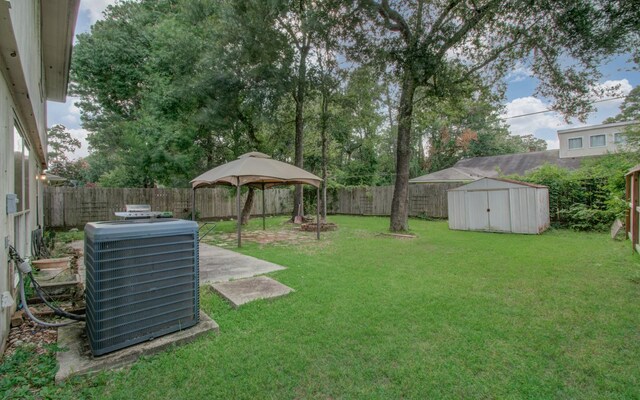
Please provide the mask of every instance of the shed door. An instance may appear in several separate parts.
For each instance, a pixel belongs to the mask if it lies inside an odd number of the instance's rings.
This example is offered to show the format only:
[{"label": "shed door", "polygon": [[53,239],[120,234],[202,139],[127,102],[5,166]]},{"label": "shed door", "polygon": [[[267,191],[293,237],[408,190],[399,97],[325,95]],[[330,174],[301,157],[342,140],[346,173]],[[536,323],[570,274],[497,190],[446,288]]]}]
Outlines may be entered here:
[{"label": "shed door", "polygon": [[469,226],[469,230],[489,230],[489,212],[488,196],[486,191],[467,191],[467,206]]},{"label": "shed door", "polygon": [[510,209],[509,190],[492,190],[494,191],[487,191],[489,208],[489,230],[493,231],[506,232],[511,231]]}]

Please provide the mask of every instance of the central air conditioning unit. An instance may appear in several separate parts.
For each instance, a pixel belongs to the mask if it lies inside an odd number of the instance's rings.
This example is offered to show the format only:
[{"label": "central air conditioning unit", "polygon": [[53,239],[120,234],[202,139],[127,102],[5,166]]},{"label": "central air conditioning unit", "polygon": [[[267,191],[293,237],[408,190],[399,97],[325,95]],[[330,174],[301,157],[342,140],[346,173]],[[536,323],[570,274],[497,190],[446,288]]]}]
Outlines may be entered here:
[{"label": "central air conditioning unit", "polygon": [[198,322],[199,315],[198,244],[198,227],[196,222],[172,219],[147,219],[89,223],[85,225],[86,307],[86,328],[92,355],[97,356],[193,326]]}]

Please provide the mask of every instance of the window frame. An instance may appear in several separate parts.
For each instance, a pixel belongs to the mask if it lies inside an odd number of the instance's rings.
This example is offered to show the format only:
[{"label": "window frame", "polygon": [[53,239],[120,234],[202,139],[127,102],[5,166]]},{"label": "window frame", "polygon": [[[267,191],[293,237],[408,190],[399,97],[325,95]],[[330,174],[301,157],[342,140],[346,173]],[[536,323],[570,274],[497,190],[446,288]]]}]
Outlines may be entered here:
[{"label": "window frame", "polygon": [[[572,138],[568,138],[567,143],[568,149],[571,150],[578,150],[584,148],[583,137],[574,137]],[[580,146],[578,147],[572,147],[571,145],[572,141],[577,141],[575,140],[579,140],[580,144]]]},{"label": "window frame", "polygon": [[623,132],[616,132],[612,135],[614,135],[614,144],[619,145],[626,145],[627,143],[627,138],[625,133]]},{"label": "window frame", "polygon": [[[14,121],[13,128],[14,140],[14,157],[14,186],[13,190],[17,193],[20,192],[18,207],[18,212],[13,215],[17,216],[29,213],[31,209],[30,199],[31,193],[34,188],[31,181],[31,176],[30,159],[33,155],[28,141],[23,133],[21,126],[16,119]],[[16,175],[15,166],[16,162],[15,158],[15,154],[18,150],[15,141],[16,136],[18,136],[21,142],[21,160],[20,164],[21,172],[20,177],[22,182],[15,182]],[[20,185],[20,190],[18,191],[18,185]]]},{"label": "window frame", "polygon": [[[590,148],[597,148],[606,147],[607,145],[607,135],[605,134],[596,134],[594,135],[590,135],[589,137],[590,141],[589,142]],[[597,137],[603,137],[604,139],[604,144],[600,145],[594,145],[593,143],[593,139]]]}]

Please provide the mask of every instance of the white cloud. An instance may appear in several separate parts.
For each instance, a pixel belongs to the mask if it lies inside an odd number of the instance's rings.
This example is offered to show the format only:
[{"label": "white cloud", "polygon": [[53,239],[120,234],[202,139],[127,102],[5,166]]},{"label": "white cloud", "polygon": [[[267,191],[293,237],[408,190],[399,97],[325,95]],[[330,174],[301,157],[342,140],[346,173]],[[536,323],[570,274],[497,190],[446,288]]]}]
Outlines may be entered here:
[{"label": "white cloud", "polygon": [[533,134],[539,138],[542,130],[555,130],[564,128],[568,126],[561,116],[554,112],[548,112],[530,115],[525,115],[540,112],[548,110],[550,105],[535,97],[530,96],[528,97],[518,98],[506,104],[504,117],[511,133],[517,135],[522,135]]},{"label": "white cloud", "polygon": [[102,13],[108,6],[114,4],[117,0],[82,0],[80,4],[80,10],[86,12],[89,18],[91,24],[93,24],[99,20],[103,17]]},{"label": "white cloud", "polygon": [[68,131],[72,137],[78,139],[81,143],[81,147],[72,154],[68,154],[69,159],[77,159],[85,157],[89,155],[89,146],[87,141],[87,137],[88,131],[81,128],[75,129],[68,129]]},{"label": "white cloud", "polygon": [[73,116],[78,117],[80,116],[80,110],[75,104],[75,102],[80,99],[77,97],[68,97],[67,99],[67,103],[65,104],[69,104],[68,109],[69,114]]},{"label": "white cloud", "polygon": [[[608,80],[602,83],[595,85],[593,89],[594,93],[594,100],[598,100],[605,99],[613,97],[619,97],[628,95],[632,91],[633,87],[627,79],[622,79],[620,80]],[[619,98],[618,102],[620,103],[624,100]]]},{"label": "white cloud", "polygon": [[528,67],[521,63],[518,63],[511,72],[507,75],[506,80],[509,83],[514,83],[523,81],[533,76],[533,71]]},{"label": "white cloud", "polygon": [[75,105],[75,101],[79,99],[75,97],[68,97],[66,104],[65,102],[66,109],[62,112],[64,115],[59,116],[68,128],[75,128],[81,126],[80,113],[80,109]]},{"label": "white cloud", "polygon": [[547,147],[548,150],[557,149],[559,149],[559,139],[546,139]]}]

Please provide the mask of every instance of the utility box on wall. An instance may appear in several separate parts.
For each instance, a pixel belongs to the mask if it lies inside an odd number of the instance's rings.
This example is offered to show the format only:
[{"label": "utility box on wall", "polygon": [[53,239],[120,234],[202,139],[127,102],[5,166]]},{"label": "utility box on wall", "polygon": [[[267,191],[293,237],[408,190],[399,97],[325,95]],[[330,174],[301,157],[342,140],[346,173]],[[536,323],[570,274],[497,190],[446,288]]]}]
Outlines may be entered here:
[{"label": "utility box on wall", "polygon": [[86,327],[92,354],[97,356],[193,326],[199,321],[198,226],[196,222],[172,219],[147,219],[89,223],[85,227],[86,303]]},{"label": "utility box on wall", "polygon": [[548,187],[509,180],[493,178],[483,178],[466,185],[448,191],[448,220],[450,229],[463,230],[539,234],[545,231],[550,225]]},{"label": "utility box on wall", "polygon": [[17,212],[19,200],[16,194],[8,193],[10,194],[6,194],[6,213],[7,215],[17,213]]}]

